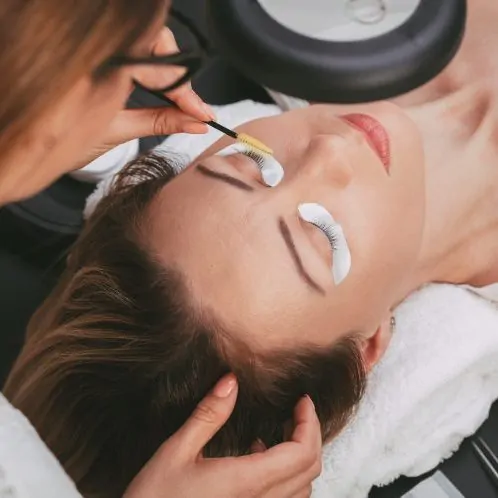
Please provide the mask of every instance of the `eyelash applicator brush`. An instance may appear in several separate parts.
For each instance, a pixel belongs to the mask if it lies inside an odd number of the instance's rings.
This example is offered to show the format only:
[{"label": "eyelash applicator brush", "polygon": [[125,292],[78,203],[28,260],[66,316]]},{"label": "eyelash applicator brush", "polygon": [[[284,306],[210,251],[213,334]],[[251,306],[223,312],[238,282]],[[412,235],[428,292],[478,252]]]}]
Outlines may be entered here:
[{"label": "eyelash applicator brush", "polygon": [[265,155],[273,155],[273,150],[268,147],[260,141],[249,135],[244,133],[238,133],[230,129],[223,126],[215,121],[207,121],[206,124],[230,137],[237,141],[245,144],[260,152]]},{"label": "eyelash applicator brush", "polygon": [[[273,155],[273,150],[268,147],[260,141],[249,135],[244,133],[238,133],[214,121],[205,121],[204,123],[237,141],[246,145],[254,149],[264,155]],[[148,93],[153,95],[172,107],[178,108],[177,104],[162,93],[151,90],[143,86],[136,82],[135,85]]]}]

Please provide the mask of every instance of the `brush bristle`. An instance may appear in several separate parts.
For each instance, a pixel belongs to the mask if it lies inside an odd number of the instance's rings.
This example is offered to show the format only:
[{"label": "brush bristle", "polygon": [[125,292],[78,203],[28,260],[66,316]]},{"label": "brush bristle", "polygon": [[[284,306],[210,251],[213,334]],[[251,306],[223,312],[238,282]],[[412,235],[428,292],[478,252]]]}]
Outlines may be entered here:
[{"label": "brush bristle", "polygon": [[249,146],[265,154],[269,155],[273,155],[273,150],[260,141],[249,135],[243,133],[239,133],[237,140],[244,143]]}]

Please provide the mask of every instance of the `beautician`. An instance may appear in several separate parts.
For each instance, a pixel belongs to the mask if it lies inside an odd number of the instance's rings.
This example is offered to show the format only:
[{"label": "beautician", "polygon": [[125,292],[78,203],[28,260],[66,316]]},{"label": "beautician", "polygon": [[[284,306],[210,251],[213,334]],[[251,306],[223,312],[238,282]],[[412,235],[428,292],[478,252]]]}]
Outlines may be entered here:
[{"label": "beautician", "polygon": [[[187,84],[176,86],[183,72],[156,57],[176,51],[177,47],[171,33],[163,27],[166,9],[164,0],[90,0],[75,2],[64,0],[2,0],[0,10],[0,205],[25,198],[41,190],[67,171],[80,167],[116,145],[138,137],[179,132],[204,133],[207,126],[199,121],[212,119],[212,112]],[[189,421],[163,445],[133,481],[125,494],[126,498],[213,497],[219,498],[244,497],[284,498],[309,496],[311,482],[320,472],[321,440],[318,421],[311,401],[305,397],[296,407],[294,433],[288,442],[269,450],[255,443],[254,454],[246,457],[204,461],[199,455],[203,447],[229,417],[237,398],[237,381],[228,374],[199,405]],[[0,395],[0,494],[9,492],[20,498],[47,497],[70,498],[79,496],[74,486],[24,417]],[[147,87],[171,88],[167,95],[178,104],[179,110],[122,110],[135,81]]]}]

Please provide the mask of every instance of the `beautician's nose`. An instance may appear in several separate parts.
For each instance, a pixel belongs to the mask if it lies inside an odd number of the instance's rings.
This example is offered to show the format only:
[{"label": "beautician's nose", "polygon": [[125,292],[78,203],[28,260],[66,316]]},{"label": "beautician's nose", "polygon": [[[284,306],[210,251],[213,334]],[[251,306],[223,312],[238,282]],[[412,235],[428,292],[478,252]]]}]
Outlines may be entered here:
[{"label": "beautician's nose", "polygon": [[352,158],[352,151],[357,145],[357,137],[352,134],[349,136],[345,136],[338,134],[329,134],[325,135],[318,135],[312,138],[303,154],[302,167],[299,171],[299,175],[303,175],[302,180],[306,178],[310,181],[319,182],[330,188],[344,189],[350,183],[353,177]]}]

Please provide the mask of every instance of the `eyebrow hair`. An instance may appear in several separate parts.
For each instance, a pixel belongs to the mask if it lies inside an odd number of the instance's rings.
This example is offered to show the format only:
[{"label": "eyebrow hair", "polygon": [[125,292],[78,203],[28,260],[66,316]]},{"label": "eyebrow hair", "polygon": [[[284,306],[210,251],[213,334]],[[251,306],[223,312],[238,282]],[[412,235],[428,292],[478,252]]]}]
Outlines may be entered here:
[{"label": "eyebrow hair", "polygon": [[285,243],[288,248],[292,258],[300,275],[307,285],[315,291],[323,295],[325,294],[325,290],[319,285],[315,282],[306,270],[299,255],[294,242],[292,236],[291,232],[287,224],[281,216],[278,221],[279,226],[279,230]]},{"label": "eyebrow hair", "polygon": [[256,190],[252,186],[238,179],[226,174],[214,171],[208,168],[201,164],[197,165],[195,170],[200,173],[207,177],[215,179],[226,183],[230,185],[245,191],[250,192]]}]

